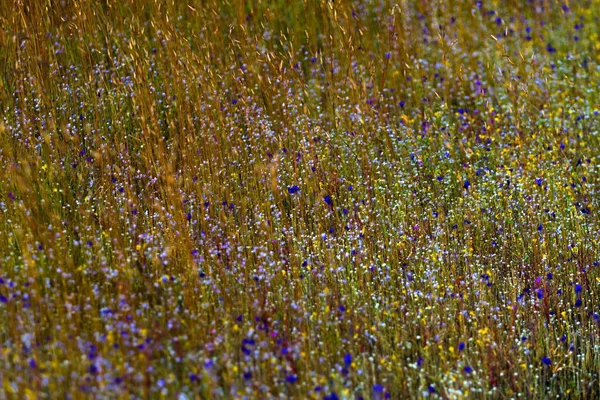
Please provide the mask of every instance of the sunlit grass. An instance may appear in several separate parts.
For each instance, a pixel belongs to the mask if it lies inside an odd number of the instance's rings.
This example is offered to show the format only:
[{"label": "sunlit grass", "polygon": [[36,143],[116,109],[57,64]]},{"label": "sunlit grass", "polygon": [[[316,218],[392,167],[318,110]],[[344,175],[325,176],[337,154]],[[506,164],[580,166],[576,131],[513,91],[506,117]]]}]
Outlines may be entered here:
[{"label": "sunlit grass", "polygon": [[525,1],[372,2],[368,1],[0,1],[0,398],[330,398],[594,398],[600,396],[600,302],[598,191],[600,43],[597,26],[600,3]]}]

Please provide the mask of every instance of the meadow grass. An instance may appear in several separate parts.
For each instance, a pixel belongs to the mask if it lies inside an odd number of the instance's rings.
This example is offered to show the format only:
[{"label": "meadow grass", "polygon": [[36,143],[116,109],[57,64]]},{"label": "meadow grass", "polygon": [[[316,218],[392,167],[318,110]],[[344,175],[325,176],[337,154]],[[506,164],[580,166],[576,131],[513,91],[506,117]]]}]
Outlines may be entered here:
[{"label": "meadow grass", "polygon": [[0,1],[0,398],[235,398],[394,399],[417,398],[598,398],[600,394],[599,155],[600,1],[320,1],[210,0]]}]

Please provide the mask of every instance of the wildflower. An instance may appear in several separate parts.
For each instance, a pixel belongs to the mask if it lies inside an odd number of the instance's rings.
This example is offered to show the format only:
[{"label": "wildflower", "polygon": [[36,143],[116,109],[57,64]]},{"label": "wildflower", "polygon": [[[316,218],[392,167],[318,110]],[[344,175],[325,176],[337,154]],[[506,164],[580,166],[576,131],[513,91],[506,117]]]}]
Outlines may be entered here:
[{"label": "wildflower", "polygon": [[464,183],[464,188],[468,190],[471,185],[470,181],[468,180],[467,179]]},{"label": "wildflower", "polygon": [[466,346],[464,342],[460,342],[458,347],[459,351],[463,351],[464,350]]},{"label": "wildflower", "polygon": [[353,359],[350,353],[347,353],[344,357],[344,363],[346,366],[350,366],[352,363]]},{"label": "wildflower", "polygon": [[549,365],[548,366],[552,364],[552,363],[551,359],[547,357],[543,357],[542,359],[542,363],[545,365]]},{"label": "wildflower", "polygon": [[384,387],[383,386],[379,384],[375,384],[373,387],[374,392],[377,393],[382,393],[384,391]]},{"label": "wildflower", "polygon": [[286,382],[290,383],[294,383],[298,381],[297,375],[293,374],[286,376]]},{"label": "wildflower", "polygon": [[470,366],[465,366],[463,369],[464,372],[468,374],[470,374],[474,371],[473,370]]},{"label": "wildflower", "polygon": [[330,195],[326,195],[325,197],[324,195],[324,199],[325,203],[331,206],[333,204],[332,199]]},{"label": "wildflower", "polygon": [[298,186],[297,185],[293,185],[293,186],[287,188],[288,192],[291,194],[296,194],[300,190]]}]

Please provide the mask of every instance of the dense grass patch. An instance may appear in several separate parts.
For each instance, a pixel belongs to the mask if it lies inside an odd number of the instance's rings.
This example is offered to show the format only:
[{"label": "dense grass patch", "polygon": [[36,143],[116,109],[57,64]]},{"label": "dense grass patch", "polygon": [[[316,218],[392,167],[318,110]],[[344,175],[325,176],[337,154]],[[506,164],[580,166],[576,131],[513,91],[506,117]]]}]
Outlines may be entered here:
[{"label": "dense grass patch", "polygon": [[225,1],[25,1],[0,1],[0,398],[313,398],[317,399],[490,398],[596,398],[600,396],[599,191],[600,67],[599,2],[509,1]]}]

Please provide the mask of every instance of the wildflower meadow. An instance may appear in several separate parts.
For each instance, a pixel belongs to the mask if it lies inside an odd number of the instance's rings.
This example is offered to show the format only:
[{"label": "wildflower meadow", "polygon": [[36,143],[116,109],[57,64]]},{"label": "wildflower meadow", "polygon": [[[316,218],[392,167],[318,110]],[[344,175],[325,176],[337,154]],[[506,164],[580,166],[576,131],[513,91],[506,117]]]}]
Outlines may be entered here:
[{"label": "wildflower meadow", "polygon": [[0,399],[538,399],[599,399],[600,393],[600,1],[507,0],[0,0]]}]

